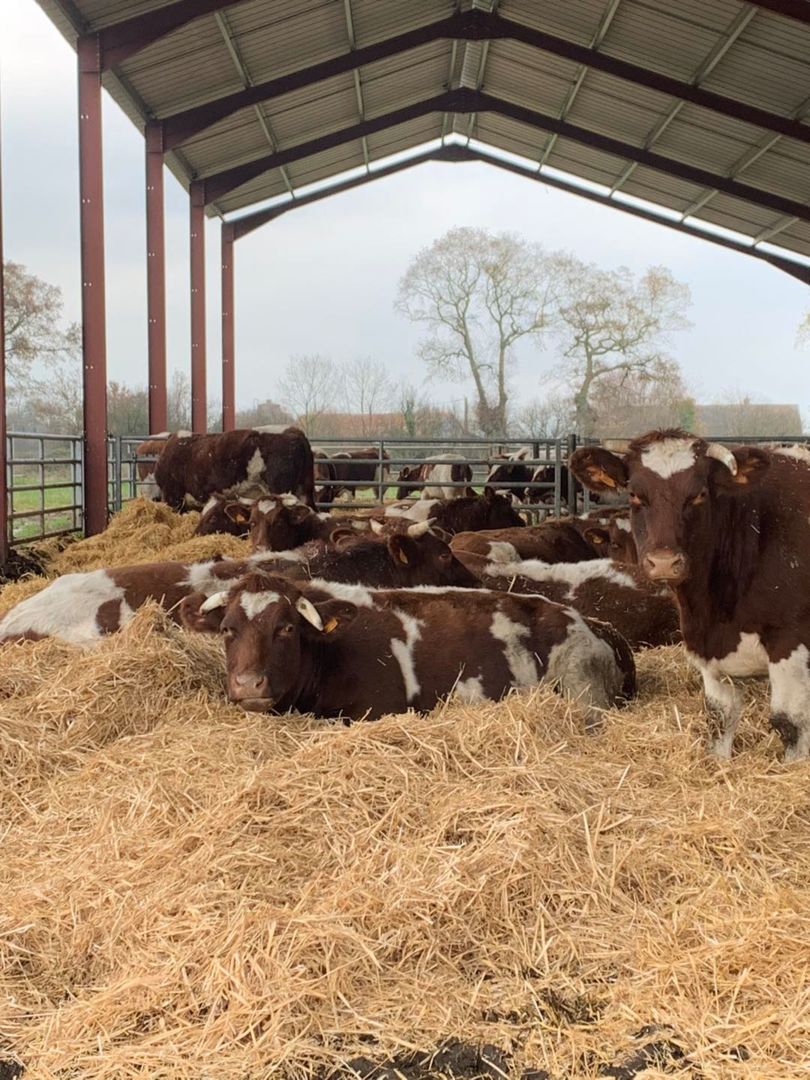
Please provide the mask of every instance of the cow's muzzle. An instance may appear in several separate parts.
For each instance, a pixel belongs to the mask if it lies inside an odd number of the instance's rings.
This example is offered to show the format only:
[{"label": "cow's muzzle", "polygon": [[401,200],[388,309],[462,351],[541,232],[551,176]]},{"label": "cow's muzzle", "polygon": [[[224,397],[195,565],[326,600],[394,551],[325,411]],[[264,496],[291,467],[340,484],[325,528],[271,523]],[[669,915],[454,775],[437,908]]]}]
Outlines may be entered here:
[{"label": "cow's muzzle", "polygon": [[232,702],[240,704],[243,708],[253,711],[269,711],[273,706],[275,699],[271,696],[268,679],[263,675],[256,673],[236,674],[229,679],[229,697]]},{"label": "cow's muzzle", "polygon": [[652,580],[674,583],[678,583],[685,580],[687,569],[687,560],[683,554],[667,549],[659,549],[649,553],[644,557],[642,565],[648,577]]}]

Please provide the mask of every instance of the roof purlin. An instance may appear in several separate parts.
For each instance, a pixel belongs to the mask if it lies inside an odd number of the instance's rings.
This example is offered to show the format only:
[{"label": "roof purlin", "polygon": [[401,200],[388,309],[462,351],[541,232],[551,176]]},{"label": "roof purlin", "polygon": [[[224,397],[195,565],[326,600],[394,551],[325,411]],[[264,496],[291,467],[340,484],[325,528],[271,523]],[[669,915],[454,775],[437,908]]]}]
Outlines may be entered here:
[{"label": "roof purlin", "polygon": [[300,70],[165,117],[167,148],[172,148],[239,109],[324,80],[374,62],[440,39],[477,41],[511,39],[616,77],[760,127],[810,143],[810,127],[791,117],[787,117],[601,52],[596,48],[585,46],[506,18],[498,13],[471,9]]},{"label": "roof purlin", "polygon": [[727,194],[783,215],[795,216],[810,222],[810,206],[707,170],[613,138],[478,91],[463,88],[444,92],[408,106],[318,137],[300,144],[203,178],[206,202],[210,203],[272,169],[433,112],[493,112],[529,126],[554,133],[618,157],[627,159],[696,184],[712,187]]}]

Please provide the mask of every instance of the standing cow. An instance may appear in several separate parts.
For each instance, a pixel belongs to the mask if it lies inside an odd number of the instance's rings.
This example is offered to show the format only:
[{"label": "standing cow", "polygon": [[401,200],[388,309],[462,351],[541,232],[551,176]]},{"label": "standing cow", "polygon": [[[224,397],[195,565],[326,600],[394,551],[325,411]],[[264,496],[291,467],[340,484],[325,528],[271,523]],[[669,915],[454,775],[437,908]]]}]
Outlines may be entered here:
[{"label": "standing cow", "polygon": [[423,464],[403,467],[398,477],[397,500],[412,499],[419,491],[421,499],[452,499],[476,494],[471,487],[473,472],[471,465],[458,454],[445,454],[428,458]]},{"label": "standing cow", "polygon": [[314,509],[314,470],[312,449],[304,433],[296,428],[289,428],[280,434],[264,433],[249,429],[208,435],[170,436],[157,462],[154,477],[165,502],[178,511],[192,504],[203,506],[214,492],[234,496],[257,496],[280,492],[292,493]]},{"label": "standing cow", "polygon": [[572,457],[572,469],[580,481],[594,491],[629,492],[632,534],[637,547],[639,563],[650,579],[670,585],[678,605],[681,631],[690,658],[702,674],[707,705],[716,721],[713,746],[718,756],[729,757],[742,706],[742,696],[726,677],[769,673],[771,688],[771,722],[783,740],[786,762],[810,757],[810,465],[789,449],[769,451],[755,446],[729,448],[677,430],[653,431],[634,440],[623,457],[596,446],[580,449]]}]

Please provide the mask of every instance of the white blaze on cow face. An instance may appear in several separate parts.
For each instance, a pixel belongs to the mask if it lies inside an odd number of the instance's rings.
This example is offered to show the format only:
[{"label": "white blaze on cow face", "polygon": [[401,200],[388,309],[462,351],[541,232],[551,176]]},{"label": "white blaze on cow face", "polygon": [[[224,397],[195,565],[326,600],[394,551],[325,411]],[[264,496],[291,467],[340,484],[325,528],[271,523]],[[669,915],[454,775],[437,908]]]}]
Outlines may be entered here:
[{"label": "white blaze on cow face", "polygon": [[406,635],[404,641],[397,638],[393,638],[390,645],[391,653],[398,662],[402,673],[406,696],[406,700],[410,703],[414,701],[421,690],[421,686],[417,677],[415,667],[414,648],[421,636],[421,629],[425,622],[395,608],[392,612],[401,622]]},{"label": "white blaze on cow face", "polygon": [[504,645],[504,656],[511,672],[513,685],[521,687],[533,685],[540,681],[535,658],[522,642],[531,634],[529,627],[511,620],[499,609],[494,613],[490,629],[492,636]]},{"label": "white blaze on cow face", "polygon": [[454,697],[460,701],[466,703],[475,703],[485,700],[485,695],[481,676],[474,676],[457,682],[454,692]]},{"label": "white blaze on cow face", "polygon": [[280,594],[274,591],[264,591],[260,592],[242,592],[239,603],[248,620],[252,620],[260,614],[271,604],[280,601]]},{"label": "white blaze on cow face", "polygon": [[670,438],[653,443],[641,453],[641,465],[665,479],[677,473],[690,468],[695,464],[694,440],[690,439]]},{"label": "white blaze on cow face", "polygon": [[0,620],[0,638],[22,636],[27,633],[56,637],[71,644],[84,645],[96,643],[105,636],[97,623],[97,615],[102,605],[119,600],[119,629],[128,624],[134,613],[124,599],[125,591],[113,581],[104,569],[67,575],[55,580],[40,592],[23,600]]},{"label": "white blaze on cow face", "polygon": [[771,717],[793,726],[795,730],[795,742],[785,744],[784,761],[789,762],[804,760],[810,757],[810,650],[804,645],[799,645],[787,658],[769,665],[771,692]]},{"label": "white blaze on cow face", "polygon": [[618,517],[614,519],[614,523],[619,530],[629,533],[632,531],[629,519]]}]

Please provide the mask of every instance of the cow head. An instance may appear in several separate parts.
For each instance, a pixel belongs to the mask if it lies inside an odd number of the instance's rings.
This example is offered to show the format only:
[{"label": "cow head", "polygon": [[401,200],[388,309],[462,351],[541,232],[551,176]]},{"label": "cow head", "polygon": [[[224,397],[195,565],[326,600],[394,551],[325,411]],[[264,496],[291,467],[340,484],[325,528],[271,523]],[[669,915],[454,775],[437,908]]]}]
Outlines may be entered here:
[{"label": "cow head", "polygon": [[203,508],[195,533],[197,535],[208,535],[216,533],[224,533],[241,537],[247,535],[250,529],[252,501],[243,499],[232,499],[224,495],[216,494],[211,497]]},{"label": "cow head", "polygon": [[630,443],[627,455],[621,456],[599,447],[582,448],[571,455],[571,469],[583,485],[596,492],[626,490],[629,494],[632,535],[637,548],[639,563],[651,579],[679,585],[688,580],[701,553],[713,549],[713,511],[717,501],[745,494],[761,480],[769,465],[769,454],[756,447],[729,448],[677,430],[648,433]]},{"label": "cow head", "polygon": [[313,515],[313,511],[309,507],[282,497],[269,497],[257,501],[253,507],[250,520],[250,543],[253,551],[280,551],[294,549],[307,541],[311,535],[304,526]]},{"label": "cow head", "polygon": [[487,504],[487,521],[484,529],[500,529],[524,526],[525,522],[513,505],[510,499],[496,493],[492,488],[486,488],[483,497]]},{"label": "cow head", "polygon": [[392,533],[386,541],[390,556],[399,566],[408,585],[425,585],[459,587],[477,587],[480,583],[455,555],[447,543],[433,532],[430,521],[411,524]]},{"label": "cow head", "polygon": [[[413,466],[406,466],[402,468],[397,478],[397,483],[400,485],[411,483],[418,483],[421,479],[421,466],[417,465]],[[397,491],[396,500],[407,500],[416,496],[418,488],[412,487],[398,486]]]},{"label": "cow head", "polygon": [[228,694],[230,700],[251,711],[267,712],[292,706],[304,678],[304,657],[314,644],[329,645],[339,637],[356,616],[358,610],[353,604],[333,599],[311,599],[285,578],[258,573],[253,573],[242,579],[229,594],[219,594],[208,599],[209,611],[216,609],[221,613],[220,627],[225,646]]},{"label": "cow head", "polygon": [[638,562],[636,546],[634,541],[628,516],[618,514],[614,516],[607,514],[601,517],[579,522],[580,533],[599,558],[609,558],[615,562],[634,564]]}]

